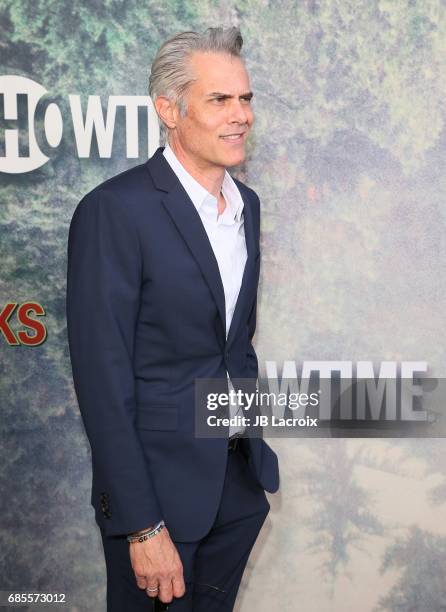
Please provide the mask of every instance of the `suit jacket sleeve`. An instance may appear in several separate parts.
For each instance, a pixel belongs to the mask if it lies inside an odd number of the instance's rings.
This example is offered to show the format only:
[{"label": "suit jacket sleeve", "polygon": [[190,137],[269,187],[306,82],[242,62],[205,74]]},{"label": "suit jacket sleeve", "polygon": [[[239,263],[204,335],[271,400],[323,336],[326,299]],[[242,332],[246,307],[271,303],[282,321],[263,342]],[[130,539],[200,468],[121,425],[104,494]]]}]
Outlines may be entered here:
[{"label": "suit jacket sleeve", "polygon": [[74,213],[69,230],[67,284],[67,329],[74,384],[79,406],[92,451],[93,481],[97,483],[97,492],[93,489],[93,504],[98,512],[99,498],[108,500],[103,522],[106,535],[125,534],[142,529],[159,521],[162,517],[146,459],[134,424],[136,411],[133,366],[134,337],[139,305],[142,263],[138,237],[124,204],[107,191],[94,190],[80,202]]}]

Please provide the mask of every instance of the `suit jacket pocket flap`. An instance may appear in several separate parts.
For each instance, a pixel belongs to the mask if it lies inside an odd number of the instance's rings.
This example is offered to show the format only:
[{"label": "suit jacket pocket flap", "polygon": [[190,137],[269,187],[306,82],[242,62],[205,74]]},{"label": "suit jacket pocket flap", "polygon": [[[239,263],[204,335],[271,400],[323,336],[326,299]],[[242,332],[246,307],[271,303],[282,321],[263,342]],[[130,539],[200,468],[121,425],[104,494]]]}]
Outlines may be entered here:
[{"label": "suit jacket pocket flap", "polygon": [[161,430],[176,430],[178,427],[178,407],[171,405],[161,405],[145,404],[139,403],[137,405],[136,426],[138,429]]}]

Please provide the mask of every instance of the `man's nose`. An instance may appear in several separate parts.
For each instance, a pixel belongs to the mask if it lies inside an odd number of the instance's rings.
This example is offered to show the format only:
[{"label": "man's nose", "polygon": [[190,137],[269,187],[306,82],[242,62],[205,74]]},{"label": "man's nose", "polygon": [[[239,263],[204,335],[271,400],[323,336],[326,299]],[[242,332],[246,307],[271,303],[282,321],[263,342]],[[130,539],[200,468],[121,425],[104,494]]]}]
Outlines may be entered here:
[{"label": "man's nose", "polygon": [[230,118],[231,123],[247,124],[252,117],[252,111],[249,105],[239,100],[234,102],[231,109]]}]

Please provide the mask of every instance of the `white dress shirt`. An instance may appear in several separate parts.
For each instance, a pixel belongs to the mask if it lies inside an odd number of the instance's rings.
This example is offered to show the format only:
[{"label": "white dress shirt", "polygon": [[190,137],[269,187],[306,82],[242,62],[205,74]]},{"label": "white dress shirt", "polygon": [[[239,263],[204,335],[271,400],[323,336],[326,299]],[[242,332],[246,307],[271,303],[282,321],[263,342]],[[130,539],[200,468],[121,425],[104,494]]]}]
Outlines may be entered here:
[{"label": "white dress shirt", "polygon": [[[230,327],[240,289],[247,257],[244,227],[243,211],[244,203],[238,188],[229,173],[225,171],[221,192],[226,202],[225,210],[219,216],[217,198],[206,190],[182,165],[168,144],[166,144],[163,154],[196,208],[207,234],[217,261],[224,290],[225,302],[226,332],[226,339]],[[231,425],[229,429],[229,436],[243,432],[245,427]],[[230,406],[230,416],[243,413],[239,406]],[[227,372],[229,390],[234,389]]]}]

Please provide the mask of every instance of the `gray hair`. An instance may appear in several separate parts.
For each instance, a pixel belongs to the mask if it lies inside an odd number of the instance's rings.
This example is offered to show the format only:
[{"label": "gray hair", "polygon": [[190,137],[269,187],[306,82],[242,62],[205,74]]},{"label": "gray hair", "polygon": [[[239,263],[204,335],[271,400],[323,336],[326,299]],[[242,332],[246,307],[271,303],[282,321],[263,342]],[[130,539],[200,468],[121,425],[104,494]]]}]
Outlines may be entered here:
[{"label": "gray hair", "polygon": [[[225,53],[240,58],[243,41],[240,31],[237,27],[210,27],[202,33],[188,31],[179,33],[164,42],[158,51],[152,64],[149,80],[149,94],[153,101],[159,96],[165,96],[173,100],[178,104],[181,116],[186,116],[187,108],[185,100],[185,95],[190,85],[194,80],[194,76],[191,72],[188,62],[189,56],[195,51]],[[162,135],[165,136],[166,128],[161,120],[161,127]]]}]

